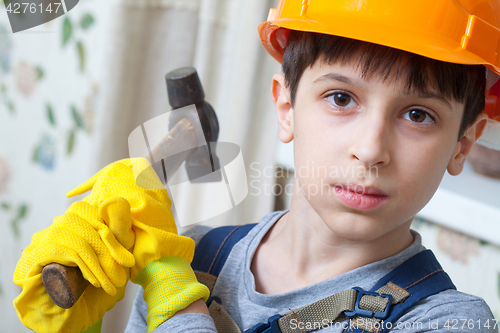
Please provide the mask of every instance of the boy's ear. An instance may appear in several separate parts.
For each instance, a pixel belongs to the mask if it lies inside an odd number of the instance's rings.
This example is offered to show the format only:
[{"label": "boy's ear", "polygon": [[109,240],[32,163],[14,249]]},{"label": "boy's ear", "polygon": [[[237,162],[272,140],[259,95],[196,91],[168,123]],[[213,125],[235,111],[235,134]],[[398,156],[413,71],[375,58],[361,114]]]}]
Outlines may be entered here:
[{"label": "boy's ear", "polygon": [[293,115],[293,110],[291,106],[290,99],[290,95],[289,90],[285,82],[285,77],[281,74],[276,74],[273,76],[272,89],[272,95],[275,106],[277,112],[279,127],[279,138],[283,143],[287,143],[293,140],[294,136]]},{"label": "boy's ear", "polygon": [[449,162],[447,169],[449,174],[455,176],[461,173],[463,169],[466,157],[467,157],[471,150],[473,145],[481,135],[486,125],[488,116],[483,112],[478,116],[473,124],[469,126],[469,127],[459,141],[453,153],[452,157]]}]

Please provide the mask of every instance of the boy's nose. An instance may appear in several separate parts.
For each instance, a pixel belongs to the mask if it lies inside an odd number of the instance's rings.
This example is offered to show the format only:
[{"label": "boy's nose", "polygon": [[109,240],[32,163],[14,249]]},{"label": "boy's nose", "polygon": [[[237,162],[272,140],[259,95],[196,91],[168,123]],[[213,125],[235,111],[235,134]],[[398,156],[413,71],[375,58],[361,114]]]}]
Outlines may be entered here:
[{"label": "boy's nose", "polygon": [[352,143],[349,152],[352,158],[357,160],[362,163],[363,166],[368,169],[372,167],[381,167],[387,165],[390,161],[389,142],[388,130],[386,121],[382,119],[375,120],[366,119],[367,121],[363,124],[357,124],[355,132],[352,138]]}]

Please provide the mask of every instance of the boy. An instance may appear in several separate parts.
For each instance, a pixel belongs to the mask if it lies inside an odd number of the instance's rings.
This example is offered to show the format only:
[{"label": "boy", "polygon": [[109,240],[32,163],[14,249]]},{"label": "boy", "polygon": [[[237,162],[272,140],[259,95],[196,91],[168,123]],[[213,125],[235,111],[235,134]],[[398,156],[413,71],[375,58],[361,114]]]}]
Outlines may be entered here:
[{"label": "boy", "polygon": [[[177,235],[167,193],[145,159],[122,160],[109,165],[68,195],[82,194],[92,189],[91,194],[75,203],[48,228],[34,235],[30,246],[25,249],[14,274],[14,282],[24,288],[14,303],[19,317],[28,328],[38,332],[97,332],[103,315],[122,297],[128,279],[141,285],[126,332],[250,332],[254,333],[323,332],[448,331],[497,332],[496,323],[483,299],[458,292],[431,253],[422,246],[419,234],[409,229],[414,216],[433,196],[445,171],[458,176],[472,146],[485,127],[485,88],[487,80],[500,73],[499,46],[500,0],[424,0],[405,2],[397,0],[332,1],[328,0],[281,0],[277,10],[271,10],[270,20],[258,28],[265,49],[283,65],[283,73],[273,77],[272,93],[278,116],[280,139],[285,143],[293,140],[296,175],[290,210],[265,215],[258,225],[229,229],[198,227],[189,230],[190,238]],[[78,267],[91,285],[72,309],[57,308],[45,291],[40,270],[51,261]],[[204,284],[198,282],[190,266],[195,240],[198,245],[192,264]],[[141,188],[133,172],[144,170]]]},{"label": "boy", "polygon": [[[231,251],[212,291],[241,331],[262,332],[356,331],[356,327],[371,332],[381,329],[368,319],[350,323],[345,316],[335,322],[298,320],[297,309],[353,287],[370,290],[377,281],[407,260],[424,251],[419,234],[409,229],[413,218],[434,194],[445,171],[458,176],[473,144],[483,132],[487,117],[484,113],[486,74],[485,66],[499,74],[498,64],[481,59],[487,52],[474,47],[480,24],[486,20],[491,24],[480,32],[484,38],[495,29],[492,25],[498,17],[498,1],[463,2],[461,8],[455,1],[418,1],[406,7],[401,1],[303,1],[281,0],[277,10],[271,10],[269,21],[258,26],[261,39],[268,52],[282,63],[284,75],[276,74],[273,79],[272,94],[278,116],[280,141],[294,141],[295,180],[290,210],[266,215]],[[495,322],[487,305],[481,298],[446,289],[422,298],[387,329],[415,332],[429,331],[444,332],[451,331],[496,332]],[[159,326],[154,332],[218,332],[203,300],[198,300]],[[126,332],[145,331],[147,309],[139,291]],[[265,325],[250,331],[255,324],[266,323],[272,315],[290,313],[289,327]],[[474,20],[476,31],[469,28],[461,49],[452,43],[457,31]],[[198,243],[209,230],[205,227],[195,227],[187,234]],[[465,321],[473,324],[453,327],[452,323]],[[482,41],[497,46],[496,38]],[[478,16],[467,16],[465,10]]]}]

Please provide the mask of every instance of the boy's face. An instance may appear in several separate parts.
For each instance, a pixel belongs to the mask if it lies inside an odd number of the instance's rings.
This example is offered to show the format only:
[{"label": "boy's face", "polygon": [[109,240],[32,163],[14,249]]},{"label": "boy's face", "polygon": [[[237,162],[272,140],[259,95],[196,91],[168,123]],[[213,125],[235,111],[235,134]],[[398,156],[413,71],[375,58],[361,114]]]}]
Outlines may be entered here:
[{"label": "boy's face", "polygon": [[363,79],[355,66],[317,62],[311,67],[306,69],[300,80],[293,109],[290,104],[289,94],[282,75],[276,75],[273,85],[273,92],[280,124],[280,139],[285,142],[294,141],[295,184],[300,190],[295,192],[292,203],[317,213],[329,228],[337,235],[347,239],[368,241],[407,229],[416,213],[430,200],[437,188],[446,169],[453,175],[461,172],[464,160],[475,138],[475,131],[469,132],[457,143],[457,137],[463,113],[463,105],[455,101],[446,100],[437,94],[426,96],[416,93],[408,94],[403,87],[405,83],[390,78],[384,82],[378,77]]}]

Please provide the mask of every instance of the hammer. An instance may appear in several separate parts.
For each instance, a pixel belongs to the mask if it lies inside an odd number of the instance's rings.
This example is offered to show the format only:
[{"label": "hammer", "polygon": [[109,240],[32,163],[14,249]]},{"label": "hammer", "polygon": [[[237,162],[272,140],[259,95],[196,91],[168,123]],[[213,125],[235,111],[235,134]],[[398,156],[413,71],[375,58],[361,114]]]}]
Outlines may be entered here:
[{"label": "hammer", "polygon": [[[215,173],[220,167],[218,158],[211,151],[209,142],[216,142],[219,134],[219,126],[217,117],[212,107],[204,100],[205,96],[196,70],[192,67],[183,67],[170,72],[165,75],[170,106],[174,110],[195,104],[197,116],[188,110],[184,111],[172,112],[169,121],[169,132],[149,154],[148,158],[158,176],[163,184],[167,184],[168,176],[173,174],[180,166],[184,162],[190,182],[215,181],[221,181],[220,173]],[[69,309],[77,302],[90,283],[84,279],[79,268],[66,266],[56,263],[51,263],[42,269],[42,278],[45,289],[55,304],[64,309]],[[190,150],[178,151],[181,146],[195,147]],[[201,123],[203,139],[199,134],[197,123]],[[208,144],[201,146],[196,146],[200,139],[204,140]],[[201,177],[211,173],[211,177]],[[163,159],[157,157],[168,157]]]}]

